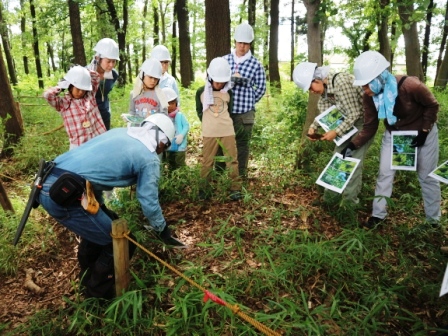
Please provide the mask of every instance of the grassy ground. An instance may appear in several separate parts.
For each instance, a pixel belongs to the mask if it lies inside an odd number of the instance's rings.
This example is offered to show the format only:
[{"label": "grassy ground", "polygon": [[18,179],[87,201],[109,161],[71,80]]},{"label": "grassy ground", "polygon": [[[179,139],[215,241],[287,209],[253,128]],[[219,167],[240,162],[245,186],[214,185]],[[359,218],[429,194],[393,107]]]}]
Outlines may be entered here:
[{"label": "grassy ground", "polygon": [[[243,200],[237,203],[226,200],[228,181],[222,176],[217,176],[215,194],[211,201],[201,202],[196,198],[200,159],[200,124],[195,114],[194,89],[181,91],[181,107],[192,125],[188,153],[188,168],[166,174],[161,182],[163,210],[168,222],[174,227],[178,236],[190,244],[190,249],[180,252],[167,249],[153,242],[142,228],[144,220],[136,199],[130,199],[128,189],[118,190],[119,202],[110,205],[129,223],[139,242],[199,284],[269,327],[285,335],[438,335],[448,318],[446,297],[438,298],[447,259],[439,250],[446,240],[444,231],[418,229],[424,218],[419,186],[414,172],[397,173],[388,221],[382,228],[369,232],[359,228],[358,223],[369,215],[378,164],[379,134],[369,152],[366,164],[360,207],[356,210],[343,203],[325,209],[311,204],[321,191],[314,183],[331,156],[332,144],[301,142],[300,136],[306,108],[306,96],[285,82],[282,95],[266,95],[258,106],[249,180],[245,187]],[[49,159],[69,149],[66,134],[61,130],[45,134],[61,124],[59,116],[40,99],[30,99],[41,106],[21,106],[27,132],[11,160],[0,162],[1,174],[17,215],[0,214],[0,280],[5,284],[0,306],[7,307],[0,316],[0,331],[8,335],[87,335],[258,335],[255,327],[234,315],[231,310],[210,301],[203,303],[203,294],[140,250],[132,261],[133,279],[130,290],[123,296],[107,303],[83,299],[77,291],[76,272],[70,273],[76,266],[75,254],[76,238],[49,218],[41,208],[33,212],[19,247],[12,247],[11,242],[29,191],[28,185],[41,157]],[[14,292],[12,285],[26,267],[42,268],[43,256],[69,256],[63,261],[55,262],[49,279],[60,277],[66,285],[63,293],[50,286],[42,296]],[[112,90],[113,127],[123,126],[119,115],[127,111],[129,88]],[[446,117],[448,94],[439,92],[438,98],[442,105],[440,116],[440,164],[448,159]],[[446,185],[443,186],[444,227],[446,220]],[[51,306],[41,305],[54,297],[65,297]],[[27,304],[34,309],[33,315],[25,312]],[[303,163],[300,169],[295,168],[297,158]],[[24,303],[18,309],[17,301]]]}]

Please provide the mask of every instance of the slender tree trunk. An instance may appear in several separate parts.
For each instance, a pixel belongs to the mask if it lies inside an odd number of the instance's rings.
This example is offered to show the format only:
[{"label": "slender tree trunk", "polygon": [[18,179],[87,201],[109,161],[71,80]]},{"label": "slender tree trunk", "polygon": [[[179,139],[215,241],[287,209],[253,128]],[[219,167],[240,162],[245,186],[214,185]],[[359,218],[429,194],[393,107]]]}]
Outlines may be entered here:
[{"label": "slender tree trunk", "polygon": [[0,85],[0,115],[5,132],[4,131],[3,147],[1,153],[0,158],[5,158],[13,155],[13,146],[18,143],[19,139],[23,136],[23,124],[19,109],[14,100],[3,57],[2,49],[0,45],[0,81],[3,85]]},{"label": "slender tree trunk", "polygon": [[[146,43],[146,23],[148,11],[148,0],[145,0],[144,3],[143,11],[142,30],[141,35],[142,33],[142,46],[143,44],[142,51],[142,59],[141,63],[142,63],[146,60],[147,56]],[[138,68],[138,64],[137,62],[137,66]]]},{"label": "slender tree trunk", "polygon": [[158,45],[160,44],[159,35],[159,18],[158,9],[157,5],[153,5],[153,32],[154,46]]},{"label": "slender tree trunk", "polygon": [[423,76],[426,82],[428,63],[428,56],[430,40],[431,26],[432,19],[434,7],[434,1],[430,0],[427,10],[425,32],[423,44],[422,57],[422,66]]},{"label": "slender tree trunk", "polygon": [[271,19],[270,26],[269,61],[269,65],[270,81],[271,86],[281,90],[281,86],[279,70],[278,61],[278,41],[279,19],[279,0],[271,0],[271,6],[270,15]]},{"label": "slender tree trunk", "polygon": [[388,29],[389,28],[388,21],[389,17],[388,8],[390,0],[382,0],[379,2],[380,8],[379,20],[378,29],[378,39],[380,47],[379,52],[389,61],[391,61],[391,48],[389,40]]},{"label": "slender tree trunk", "polygon": [[20,0],[21,16],[21,21],[20,25],[21,29],[21,42],[23,55],[22,59],[23,59],[24,70],[25,74],[29,75],[29,70],[28,57],[25,53],[24,50],[26,50],[26,44],[24,36],[25,36],[26,30],[26,16],[24,8],[24,1],[26,0]]},{"label": "slender tree trunk", "polygon": [[291,14],[290,18],[291,24],[290,34],[291,38],[290,49],[290,80],[293,81],[293,73],[295,66],[295,33],[295,1],[291,1]]},{"label": "slender tree trunk", "polygon": [[35,62],[37,75],[38,77],[38,85],[40,89],[44,89],[43,73],[42,72],[40,56],[39,47],[39,41],[36,24],[36,15],[34,3],[34,0],[29,0],[30,4],[30,10],[32,21],[33,46],[34,52]]},{"label": "slender tree trunk", "polygon": [[188,88],[194,80],[194,75],[192,58],[189,28],[189,15],[187,3],[187,0],[176,0],[175,5],[175,10],[179,26],[179,43],[180,65],[180,73],[182,87]]},{"label": "slender tree trunk", "polygon": [[210,0],[205,0],[205,21],[206,43],[206,54],[207,66],[214,58],[228,54],[230,51],[230,13],[229,0],[222,0],[218,1]]},{"label": "slender tree trunk", "polygon": [[434,85],[436,87],[442,88],[446,88],[448,80],[448,52],[445,51],[444,57],[439,69]]},{"label": "slender tree trunk", "polygon": [[162,43],[164,46],[166,43],[166,23],[165,25],[166,20],[165,17],[166,13],[162,5],[162,1],[158,1],[159,5],[159,9],[160,15],[161,25]]},{"label": "slender tree trunk", "polygon": [[439,54],[437,59],[436,76],[436,80],[439,76],[439,70],[442,63],[442,56],[444,51],[448,33],[448,0],[447,1],[445,11],[445,17],[442,38],[439,50]]},{"label": "slender tree trunk", "polygon": [[51,68],[54,74],[56,72],[57,68],[55,63],[54,52],[52,45],[48,42],[47,43],[47,52],[50,63]]},{"label": "slender tree trunk", "polygon": [[85,66],[87,63],[86,59],[84,46],[83,41],[83,35],[82,31],[80,14],[79,3],[77,0],[68,0],[69,15],[70,23],[70,28],[73,45],[74,63],[80,65]]},{"label": "slender tree trunk", "polygon": [[[263,56],[262,54],[263,65],[265,69],[266,73],[267,80],[271,79],[270,78],[270,75],[268,70],[269,62],[269,57],[268,59],[269,51],[269,32],[265,31],[263,38]],[[268,26],[269,20],[269,15],[270,1],[268,0],[264,0],[263,4],[264,24]]]},{"label": "slender tree trunk", "polygon": [[175,9],[173,12],[172,34],[172,43],[171,50],[172,48],[171,55],[172,60],[171,63],[171,75],[175,78],[177,79],[176,71],[177,61],[177,23]]},{"label": "slender tree trunk", "polygon": [[249,0],[248,3],[248,23],[253,27],[255,27],[256,19],[256,0]]},{"label": "slender tree trunk", "polygon": [[3,46],[5,54],[5,57],[7,62],[8,70],[11,82],[14,86],[18,84],[13,58],[11,52],[9,39],[8,34],[8,28],[6,23],[3,18],[3,6],[1,2],[0,3],[0,33]]},{"label": "slender tree trunk", "polygon": [[398,7],[400,18],[402,22],[402,30],[404,38],[405,44],[405,50],[406,66],[407,74],[413,76],[417,76],[420,80],[424,81],[422,66],[420,60],[420,47],[417,28],[417,23],[414,21],[412,21],[413,8],[413,4],[400,0],[398,3]]}]

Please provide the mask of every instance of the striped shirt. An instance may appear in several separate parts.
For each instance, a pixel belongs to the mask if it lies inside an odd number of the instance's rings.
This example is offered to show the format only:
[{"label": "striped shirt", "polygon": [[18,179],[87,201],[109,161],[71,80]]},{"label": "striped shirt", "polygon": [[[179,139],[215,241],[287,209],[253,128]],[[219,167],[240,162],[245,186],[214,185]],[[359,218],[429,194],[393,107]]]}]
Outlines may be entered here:
[{"label": "striped shirt", "polygon": [[239,73],[244,78],[248,78],[248,83],[244,84],[235,84],[232,89],[234,96],[232,113],[237,114],[243,114],[255,109],[255,104],[264,96],[266,89],[266,77],[264,69],[261,63],[253,56],[241,63],[237,64],[236,63],[232,54],[227,54],[229,55],[223,56],[228,62],[232,70],[232,74]]},{"label": "striped shirt", "polygon": [[[363,117],[363,90],[361,86],[353,86],[354,77],[350,74],[344,73],[329,73],[326,91],[319,100],[318,107],[320,114],[333,105],[334,105],[345,115],[345,119],[335,130],[338,136],[341,136],[347,132],[354,124],[357,120]],[[310,127],[317,129],[319,125],[315,120]],[[335,75],[334,82],[334,87],[333,84],[333,78]]]}]

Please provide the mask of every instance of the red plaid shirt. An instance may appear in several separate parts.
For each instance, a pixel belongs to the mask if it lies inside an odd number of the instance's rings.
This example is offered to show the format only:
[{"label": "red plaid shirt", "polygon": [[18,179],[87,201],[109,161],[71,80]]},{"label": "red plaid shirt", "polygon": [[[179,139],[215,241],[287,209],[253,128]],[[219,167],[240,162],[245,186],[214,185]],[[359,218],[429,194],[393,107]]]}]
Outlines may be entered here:
[{"label": "red plaid shirt", "polygon": [[92,82],[92,91],[87,91],[84,97],[80,99],[74,99],[67,90],[62,97],[58,95],[62,89],[58,87],[54,87],[47,89],[44,93],[44,97],[48,102],[52,106],[61,114],[66,131],[69,137],[70,144],[73,146],[78,146],[98,135],[107,132],[96,102],[95,95],[99,87],[100,79],[98,73],[94,71],[90,71]]}]

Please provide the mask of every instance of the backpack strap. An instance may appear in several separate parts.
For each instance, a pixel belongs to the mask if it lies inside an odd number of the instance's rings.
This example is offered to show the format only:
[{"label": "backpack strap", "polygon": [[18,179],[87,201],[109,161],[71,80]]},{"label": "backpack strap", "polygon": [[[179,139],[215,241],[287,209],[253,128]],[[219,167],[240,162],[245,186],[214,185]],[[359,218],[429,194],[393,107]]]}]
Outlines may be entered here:
[{"label": "backpack strap", "polygon": [[398,83],[397,86],[397,92],[398,92],[401,86],[404,81],[408,76],[404,75],[406,76],[402,76],[402,77]]},{"label": "backpack strap", "polygon": [[334,87],[335,78],[336,78],[339,73],[340,75],[340,72],[336,73],[335,73],[332,78],[332,87]]}]

